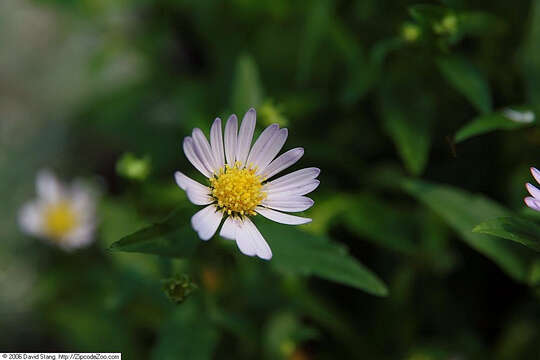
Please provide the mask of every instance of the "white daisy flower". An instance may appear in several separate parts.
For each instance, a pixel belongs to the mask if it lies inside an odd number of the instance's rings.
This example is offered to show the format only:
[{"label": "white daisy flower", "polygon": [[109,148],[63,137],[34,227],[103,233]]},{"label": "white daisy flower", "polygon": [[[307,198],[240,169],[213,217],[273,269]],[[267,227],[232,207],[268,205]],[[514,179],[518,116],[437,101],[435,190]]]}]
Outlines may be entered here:
[{"label": "white daisy flower", "polygon": [[[526,183],[526,187],[528,191],[531,196],[525,198],[524,200],[527,206],[533,210],[540,211],[540,190],[530,183]],[[530,169],[533,176],[538,183],[540,183],[540,171],[532,166]]]},{"label": "white daisy flower", "polygon": [[36,181],[37,198],[22,207],[19,214],[19,223],[22,230],[27,234],[41,238],[68,251],[88,245],[92,242],[96,223],[95,212],[95,196],[88,188],[77,182],[70,187],[66,187],[58,181],[54,174],[45,170],[38,173]]},{"label": "white daisy flower", "polygon": [[316,179],[320,172],[319,168],[305,168],[270,181],[272,177],[297,162],[305,151],[301,148],[295,148],[276,157],[286,141],[288,130],[274,123],[266,128],[251,147],[256,121],[256,111],[252,108],[245,114],[239,129],[236,115],[231,115],[228,120],[223,135],[221,121],[218,117],[212,125],[210,133],[210,144],[200,128],[194,129],[191,137],[186,137],[183,142],[184,153],[193,166],[209,179],[209,185],[205,186],[179,172],[175,173],[176,182],[187,194],[188,199],[194,204],[207,206],[192,216],[191,223],[201,240],[208,240],[215,234],[223,219],[223,225],[219,234],[223,238],[235,240],[241,252],[249,256],[257,256],[268,261],[272,256],[272,251],[250,217],[259,214],[269,219],[283,224],[296,225],[308,223],[312,219],[287,214],[282,212],[300,212],[308,209],[314,204],[313,200],[305,196],[317,188],[320,182]]}]

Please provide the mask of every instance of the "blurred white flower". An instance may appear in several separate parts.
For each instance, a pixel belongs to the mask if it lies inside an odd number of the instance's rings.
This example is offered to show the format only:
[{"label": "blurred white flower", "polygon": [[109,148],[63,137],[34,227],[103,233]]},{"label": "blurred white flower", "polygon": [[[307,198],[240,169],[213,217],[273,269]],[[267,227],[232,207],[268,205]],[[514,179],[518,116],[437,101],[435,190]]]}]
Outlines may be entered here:
[{"label": "blurred white flower", "polygon": [[535,114],[531,111],[530,110],[524,111],[520,111],[514,110],[510,108],[507,108],[503,110],[504,117],[505,116],[514,122],[525,123],[529,123],[533,122],[535,118]]},{"label": "blurred white flower", "polygon": [[38,173],[36,182],[37,198],[23,206],[19,214],[19,223],[22,230],[26,233],[43,239],[60,247],[65,250],[71,250],[89,245],[92,241],[96,224],[95,194],[87,187],[77,182],[68,187],[58,181],[54,174],[49,171],[45,170]]},{"label": "blurred white flower", "polygon": [[[540,190],[533,185],[527,182],[526,187],[528,191],[531,196],[525,198],[524,200],[527,206],[533,210],[540,211]],[[530,168],[531,172],[537,183],[540,183],[540,171],[533,167]]]},{"label": "blurred white flower", "polygon": [[183,142],[184,153],[193,166],[209,179],[209,186],[202,185],[180,172],[175,173],[176,182],[187,194],[190,201],[197,205],[208,205],[192,217],[191,224],[202,240],[209,240],[214,234],[225,217],[220,233],[223,238],[235,240],[241,252],[249,256],[257,256],[268,261],[272,256],[271,249],[250,218],[258,213],[273,221],[290,225],[306,224],[312,219],[290,215],[280,211],[297,212],[306,210],[314,204],[313,200],[305,196],[317,188],[320,182],[316,179],[320,172],[319,168],[304,168],[271,181],[267,180],[294,164],[302,157],[304,151],[301,147],[290,150],[275,158],[287,139],[288,131],[277,124],[272,124],[266,128],[251,147],[256,121],[256,112],[251,108],[245,115],[239,129],[236,115],[229,116],[223,135],[221,121],[218,117],[212,125],[210,133],[210,144],[200,128],[194,129],[191,137],[186,137]]}]

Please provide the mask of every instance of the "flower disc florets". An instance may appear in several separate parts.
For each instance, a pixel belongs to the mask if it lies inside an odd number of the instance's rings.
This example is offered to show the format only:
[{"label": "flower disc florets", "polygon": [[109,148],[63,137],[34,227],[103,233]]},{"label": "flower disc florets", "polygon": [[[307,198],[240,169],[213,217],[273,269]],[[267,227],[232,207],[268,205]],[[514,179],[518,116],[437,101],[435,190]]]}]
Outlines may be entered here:
[{"label": "flower disc florets", "polygon": [[255,215],[255,209],[266,197],[266,193],[262,191],[262,184],[263,180],[260,175],[256,175],[256,168],[248,167],[244,167],[240,162],[236,162],[233,167],[226,165],[217,172],[214,177],[210,178],[211,190],[212,195],[217,202],[218,208],[230,215],[237,215],[241,216],[248,215]]},{"label": "flower disc florets", "polygon": [[47,206],[44,212],[44,231],[50,238],[61,238],[77,227],[77,217],[75,212],[69,202],[65,201],[61,201],[57,203]]}]

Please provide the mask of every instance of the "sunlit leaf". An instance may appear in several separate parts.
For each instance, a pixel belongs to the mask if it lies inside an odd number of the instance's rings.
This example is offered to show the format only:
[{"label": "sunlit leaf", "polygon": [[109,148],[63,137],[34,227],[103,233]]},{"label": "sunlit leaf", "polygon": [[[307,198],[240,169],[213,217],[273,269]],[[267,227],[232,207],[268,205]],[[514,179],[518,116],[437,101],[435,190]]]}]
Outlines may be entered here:
[{"label": "sunlit leaf", "polygon": [[457,56],[438,57],[437,64],[441,72],[448,82],[459,92],[468,99],[477,110],[482,113],[489,113],[492,109],[492,100],[490,90],[487,82],[483,75],[465,58]]},{"label": "sunlit leaf", "polygon": [[517,280],[526,282],[530,269],[531,253],[523,247],[493,236],[472,232],[473,228],[478,224],[491,218],[509,216],[509,211],[498,204],[482,196],[470,194],[465,191],[448,186],[414,180],[404,180],[403,185],[405,190],[411,195],[423,203],[444,219],[460,236],[465,242],[500,266],[504,271]]},{"label": "sunlit leaf", "polygon": [[536,251],[540,251],[540,225],[523,218],[513,217],[505,217],[499,218],[491,219],[476,226],[473,230],[474,232],[492,235],[513,241],[524,245]]},{"label": "sunlit leaf", "polygon": [[290,227],[266,221],[260,225],[261,231],[270,244],[274,255],[270,263],[279,270],[294,274],[313,275],[363,290],[371,294],[381,296],[387,295],[388,291],[385,285],[378,277],[349,254],[344,247],[322,236],[318,236]]},{"label": "sunlit leaf", "polygon": [[109,250],[114,251],[130,252],[152,254],[160,255],[170,257],[186,257],[191,255],[200,241],[191,226],[189,218],[179,211],[175,211],[167,219],[161,222],[142,229],[115,242],[110,246]]},{"label": "sunlit leaf", "polygon": [[[464,126],[455,134],[455,142],[460,142],[475,136],[496,130],[512,130],[522,128],[530,125],[532,121],[519,121],[511,118],[503,112],[497,112],[484,115],[480,115]],[[518,114],[533,114],[531,113],[522,113],[511,109],[507,109]]]}]

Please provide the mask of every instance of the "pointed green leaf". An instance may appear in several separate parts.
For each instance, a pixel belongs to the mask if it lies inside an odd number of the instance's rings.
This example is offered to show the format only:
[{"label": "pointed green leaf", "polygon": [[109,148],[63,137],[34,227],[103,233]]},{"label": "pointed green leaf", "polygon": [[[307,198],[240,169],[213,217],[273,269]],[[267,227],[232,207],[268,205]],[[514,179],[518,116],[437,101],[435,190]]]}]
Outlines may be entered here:
[{"label": "pointed green leaf", "polygon": [[472,232],[475,225],[491,218],[509,216],[510,212],[505,208],[483,196],[471,194],[459,189],[448,186],[413,180],[404,180],[402,184],[405,190],[411,195],[430,208],[447,222],[460,236],[467,244],[499,265],[504,271],[517,280],[526,282],[530,270],[531,252],[521,246],[493,236]]},{"label": "pointed green leaf", "polygon": [[349,254],[345,248],[337,243],[331,242],[325,236],[318,236],[276,223],[266,222],[259,225],[262,233],[272,248],[273,258],[269,262],[279,270],[296,274],[313,275],[363,290],[373,295],[382,296],[387,295],[388,291],[385,285],[378,277]]},{"label": "pointed green leaf", "polygon": [[161,222],[142,229],[115,242],[110,246],[109,250],[114,251],[131,252],[153,254],[170,257],[186,257],[191,255],[200,241],[191,227],[189,219],[181,211],[175,211],[167,219]]},{"label": "pointed green leaf", "polygon": [[487,82],[483,75],[465,58],[458,56],[448,56],[437,59],[437,64],[442,74],[453,87],[470,101],[473,106],[475,106],[480,113],[489,113],[492,109],[492,100],[490,90]]},{"label": "pointed green leaf", "polygon": [[239,114],[244,114],[251,106],[255,108],[262,104],[263,92],[256,63],[252,57],[248,55],[242,55],[237,59],[236,70],[233,84],[231,104],[233,111]]},{"label": "pointed green leaf", "polygon": [[513,217],[505,217],[501,218],[491,219],[476,226],[473,230],[473,232],[487,234],[510,240],[524,245],[536,251],[540,251],[540,225],[523,218]]},{"label": "pointed green leaf", "polygon": [[424,108],[418,109],[413,107],[404,100],[393,94],[391,90],[383,87],[380,96],[380,108],[384,129],[392,139],[408,171],[414,175],[420,175],[426,166],[431,141],[429,131],[429,124],[428,119],[422,111]]},{"label": "pointed green leaf", "polygon": [[522,128],[530,125],[534,120],[534,113],[527,111],[519,111],[512,109],[506,109],[505,111],[478,116],[469,123],[462,127],[455,135],[455,143],[460,142],[475,136],[496,130],[510,130]]}]

